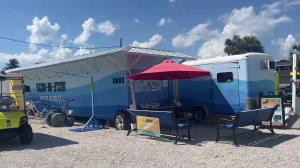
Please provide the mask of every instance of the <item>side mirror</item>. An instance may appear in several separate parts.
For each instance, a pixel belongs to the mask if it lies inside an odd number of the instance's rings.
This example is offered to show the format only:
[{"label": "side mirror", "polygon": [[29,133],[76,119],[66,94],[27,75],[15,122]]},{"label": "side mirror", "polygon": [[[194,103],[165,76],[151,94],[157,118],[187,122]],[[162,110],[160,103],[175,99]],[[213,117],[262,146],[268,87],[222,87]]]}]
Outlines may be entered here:
[{"label": "side mirror", "polygon": [[26,84],[24,90],[26,92],[30,92],[30,86],[26,86]]}]

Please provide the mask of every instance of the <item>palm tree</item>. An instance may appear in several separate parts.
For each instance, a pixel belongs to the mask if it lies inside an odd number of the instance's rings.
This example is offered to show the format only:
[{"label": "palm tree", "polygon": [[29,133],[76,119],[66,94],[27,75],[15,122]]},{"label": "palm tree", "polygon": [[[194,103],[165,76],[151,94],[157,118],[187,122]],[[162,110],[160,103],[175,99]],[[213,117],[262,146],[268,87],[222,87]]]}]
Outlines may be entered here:
[{"label": "palm tree", "polygon": [[16,68],[20,67],[19,64],[18,60],[16,59],[9,59],[9,63],[6,63],[4,68],[3,69],[3,70],[7,70]]},{"label": "palm tree", "polygon": [[228,56],[238,54],[242,54],[250,52],[255,52],[264,53],[264,48],[261,43],[257,38],[256,36],[245,36],[242,38],[241,39],[239,35],[234,35],[232,39],[226,39],[225,44],[224,52],[228,54]]},{"label": "palm tree", "polygon": [[[300,52],[300,42],[298,45],[296,44],[295,43],[292,47],[293,50],[296,50]],[[293,53],[290,52],[290,56],[292,57]]]},{"label": "palm tree", "polygon": [[[300,42],[298,45],[296,44],[295,43],[292,47],[293,50],[296,50],[300,52]],[[290,61],[293,63],[293,53],[289,52],[290,55],[289,60]],[[296,62],[298,66],[299,64],[299,57],[296,57]],[[298,70],[300,70],[300,67],[298,67]]]}]

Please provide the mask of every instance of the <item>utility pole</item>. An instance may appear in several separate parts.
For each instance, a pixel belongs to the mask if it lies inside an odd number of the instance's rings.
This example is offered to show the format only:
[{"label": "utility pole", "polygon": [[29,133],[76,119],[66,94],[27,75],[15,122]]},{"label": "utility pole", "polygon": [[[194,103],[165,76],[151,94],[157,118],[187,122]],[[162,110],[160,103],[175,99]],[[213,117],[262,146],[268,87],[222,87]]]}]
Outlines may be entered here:
[{"label": "utility pole", "polygon": [[120,47],[122,47],[122,38],[120,38]]},{"label": "utility pole", "polygon": [[295,54],[293,54],[293,70],[292,85],[292,107],[295,113],[296,107],[296,86],[297,82],[295,81],[297,81],[296,76],[297,78],[297,60],[296,62],[297,58],[297,55]]},{"label": "utility pole", "polygon": [[296,112],[296,97],[297,81],[297,55],[300,55],[300,52],[295,50],[292,50],[291,48],[290,52],[293,53],[293,70],[292,85],[292,109],[294,112],[295,114]]}]

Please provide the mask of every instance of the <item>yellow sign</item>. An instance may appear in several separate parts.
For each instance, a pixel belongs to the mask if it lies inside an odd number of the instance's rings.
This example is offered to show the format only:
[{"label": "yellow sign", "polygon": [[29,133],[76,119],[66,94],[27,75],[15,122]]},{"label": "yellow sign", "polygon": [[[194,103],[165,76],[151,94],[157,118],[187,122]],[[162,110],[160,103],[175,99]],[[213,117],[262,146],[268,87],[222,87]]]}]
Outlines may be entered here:
[{"label": "yellow sign", "polygon": [[[293,72],[290,72],[290,75],[293,75]],[[297,75],[300,75],[299,71],[298,73],[297,71]]]},{"label": "yellow sign", "polygon": [[138,133],[147,135],[152,136],[160,137],[160,127],[159,118],[150,117],[138,116],[137,117],[137,125]]},{"label": "yellow sign", "polygon": [[279,82],[280,84],[279,77],[279,73],[276,71],[274,71],[274,81],[275,91],[275,95],[279,95],[279,89],[280,91]]}]

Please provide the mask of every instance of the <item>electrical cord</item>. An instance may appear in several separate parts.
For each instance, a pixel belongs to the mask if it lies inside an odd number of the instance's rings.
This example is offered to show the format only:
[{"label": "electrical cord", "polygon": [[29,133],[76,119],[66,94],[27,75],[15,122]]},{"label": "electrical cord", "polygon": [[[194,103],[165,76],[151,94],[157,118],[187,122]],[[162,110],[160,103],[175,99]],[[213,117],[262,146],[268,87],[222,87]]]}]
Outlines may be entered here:
[{"label": "electrical cord", "polygon": [[118,46],[102,47],[87,48],[73,47],[66,47],[60,46],[50,45],[44,44],[34,43],[18,40],[9,38],[0,36],[0,39],[8,40],[16,42],[24,43],[29,44],[42,46],[49,47],[65,48],[76,49],[94,49],[107,48],[111,48],[120,47]]}]

